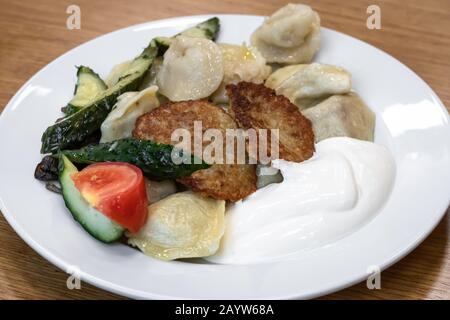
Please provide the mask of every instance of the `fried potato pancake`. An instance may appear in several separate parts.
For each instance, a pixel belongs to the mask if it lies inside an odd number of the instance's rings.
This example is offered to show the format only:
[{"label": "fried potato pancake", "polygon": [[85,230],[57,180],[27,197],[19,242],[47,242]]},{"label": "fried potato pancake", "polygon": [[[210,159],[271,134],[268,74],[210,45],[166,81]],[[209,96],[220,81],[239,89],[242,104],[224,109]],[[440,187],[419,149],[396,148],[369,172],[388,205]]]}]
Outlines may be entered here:
[{"label": "fried potato pancake", "polygon": [[[246,129],[279,129],[279,158],[295,162],[301,162],[310,158],[314,152],[314,135],[311,122],[301,114],[297,107],[293,104],[285,97],[281,95],[277,95],[274,90],[266,87],[262,84],[257,84],[246,82],[241,82],[237,84],[230,84],[226,86],[227,93],[230,99],[230,113],[235,119],[239,126]],[[270,139],[268,139],[266,155],[271,156]],[[251,153],[252,156],[257,156],[257,152]]]},{"label": "fried potato pancake", "polygon": [[[194,121],[201,121],[202,127],[202,134],[208,129],[219,129],[224,137],[226,136],[226,129],[236,129],[238,127],[234,119],[221,108],[210,103],[205,100],[192,101],[170,102],[155,109],[150,112],[143,115],[137,119],[133,133],[133,137],[141,139],[147,139],[166,144],[175,144],[171,138],[173,131],[180,128],[189,130],[191,137],[191,145],[194,150],[194,154],[200,158],[201,154],[196,154],[194,146]],[[191,176],[178,179],[179,182],[190,187],[195,191],[207,196],[222,200],[237,201],[244,198],[256,190],[256,166],[245,164],[214,164],[210,168],[194,172]],[[203,148],[209,144],[209,141],[203,141]],[[224,141],[223,150],[226,150]]]}]

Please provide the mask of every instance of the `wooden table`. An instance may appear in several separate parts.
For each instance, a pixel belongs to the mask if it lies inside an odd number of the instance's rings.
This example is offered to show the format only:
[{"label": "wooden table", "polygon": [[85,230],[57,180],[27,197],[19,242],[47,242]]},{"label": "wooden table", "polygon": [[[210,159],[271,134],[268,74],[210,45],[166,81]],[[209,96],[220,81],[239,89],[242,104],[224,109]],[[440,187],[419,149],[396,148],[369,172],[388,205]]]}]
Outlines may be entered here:
[{"label": "wooden table", "polygon": [[[24,82],[45,65],[63,53],[86,41],[105,33],[131,25],[157,19],[178,16],[211,13],[236,13],[268,15],[289,1],[221,0],[166,0],[112,1],[62,0],[16,1],[0,0],[0,111]],[[311,5],[320,13],[322,25],[351,35],[368,42],[386,51],[410,67],[428,82],[446,105],[450,107],[450,1],[446,0],[392,0],[372,1],[356,0],[352,1],[322,0],[310,1],[302,1]],[[368,290],[365,282],[324,298],[333,299],[450,299],[450,221],[448,213],[440,224],[422,245],[401,261],[381,274],[382,290]],[[23,242],[0,215],[0,299],[107,299],[119,297],[84,283],[81,290],[68,290],[66,286],[67,275],[42,258]],[[366,28],[367,8],[371,4],[379,4],[382,15],[382,30],[370,30]],[[81,7],[81,30],[70,30],[66,29],[67,7],[75,3]]]}]

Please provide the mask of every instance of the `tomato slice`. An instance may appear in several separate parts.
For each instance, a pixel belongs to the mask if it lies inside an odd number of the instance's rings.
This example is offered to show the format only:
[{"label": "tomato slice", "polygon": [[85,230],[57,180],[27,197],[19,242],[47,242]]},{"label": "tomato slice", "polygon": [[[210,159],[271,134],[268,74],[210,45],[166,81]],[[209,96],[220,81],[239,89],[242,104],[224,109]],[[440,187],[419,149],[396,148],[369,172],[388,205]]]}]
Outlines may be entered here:
[{"label": "tomato slice", "polygon": [[131,164],[119,162],[103,162],[89,165],[78,173],[74,173],[71,177],[76,187],[86,201],[96,209],[117,223],[134,233],[138,232],[141,227],[145,224],[148,211],[148,202],[145,183],[143,175],[139,168]]}]

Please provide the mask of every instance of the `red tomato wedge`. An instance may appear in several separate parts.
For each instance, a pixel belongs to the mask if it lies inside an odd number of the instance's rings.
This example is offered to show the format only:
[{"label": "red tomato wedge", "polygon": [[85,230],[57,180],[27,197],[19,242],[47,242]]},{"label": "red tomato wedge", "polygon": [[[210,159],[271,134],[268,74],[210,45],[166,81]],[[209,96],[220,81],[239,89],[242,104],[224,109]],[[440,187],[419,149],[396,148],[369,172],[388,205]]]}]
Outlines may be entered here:
[{"label": "red tomato wedge", "polygon": [[75,173],[71,176],[77,189],[78,189],[85,200],[96,209],[120,225],[134,233],[138,232],[141,227],[146,223],[148,202],[145,183],[143,175],[139,168],[131,164],[119,162],[106,162],[104,163],[91,164],[79,172]]}]

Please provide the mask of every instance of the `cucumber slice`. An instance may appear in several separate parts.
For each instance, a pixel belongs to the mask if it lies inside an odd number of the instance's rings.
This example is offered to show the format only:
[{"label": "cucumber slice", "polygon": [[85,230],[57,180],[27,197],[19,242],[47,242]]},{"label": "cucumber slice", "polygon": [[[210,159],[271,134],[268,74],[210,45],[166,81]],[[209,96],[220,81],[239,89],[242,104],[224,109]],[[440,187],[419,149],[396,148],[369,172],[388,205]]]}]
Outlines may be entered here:
[{"label": "cucumber slice", "polygon": [[216,16],[185,30],[178,34],[173,37],[157,37],[153,40],[159,49],[159,55],[163,55],[170,45],[174,37],[180,35],[197,38],[205,38],[213,41],[216,39],[220,29],[220,21]]},{"label": "cucumber slice", "polygon": [[[111,142],[96,144],[92,144],[77,150],[64,150],[60,153],[75,163],[82,163],[86,164],[100,162],[126,162],[134,165],[140,168],[146,176],[156,180],[160,180],[175,179],[187,176],[198,170],[209,168],[210,165],[200,161],[192,155],[184,154],[181,149],[177,149],[170,145],[161,144],[148,140],[142,140],[131,138],[126,138]],[[179,155],[180,159],[186,158],[190,160],[189,163],[181,163],[177,164],[173,162],[173,155]]]},{"label": "cucumber slice", "polygon": [[182,32],[181,31],[181,35],[183,35],[193,37],[200,37],[212,40],[216,40],[218,33],[220,29],[220,22],[218,18],[217,17],[213,17],[197,25]]},{"label": "cucumber slice", "polygon": [[83,228],[90,234],[97,239],[103,242],[108,243],[112,242],[120,238],[125,229],[94,208],[83,198],[81,194],[75,186],[71,176],[74,173],[78,172],[77,168],[64,155],[60,155],[60,171],[59,178],[61,186],[63,198],[66,206],[69,210],[76,221],[80,223]]},{"label": "cucumber slice", "polygon": [[75,87],[74,96],[73,98],[66,107],[62,108],[62,110],[66,115],[70,115],[87,106],[97,96],[102,92],[106,90],[107,86],[104,81],[100,78],[98,74],[94,72],[91,68],[84,66],[79,66],[77,73],[77,83]]}]

